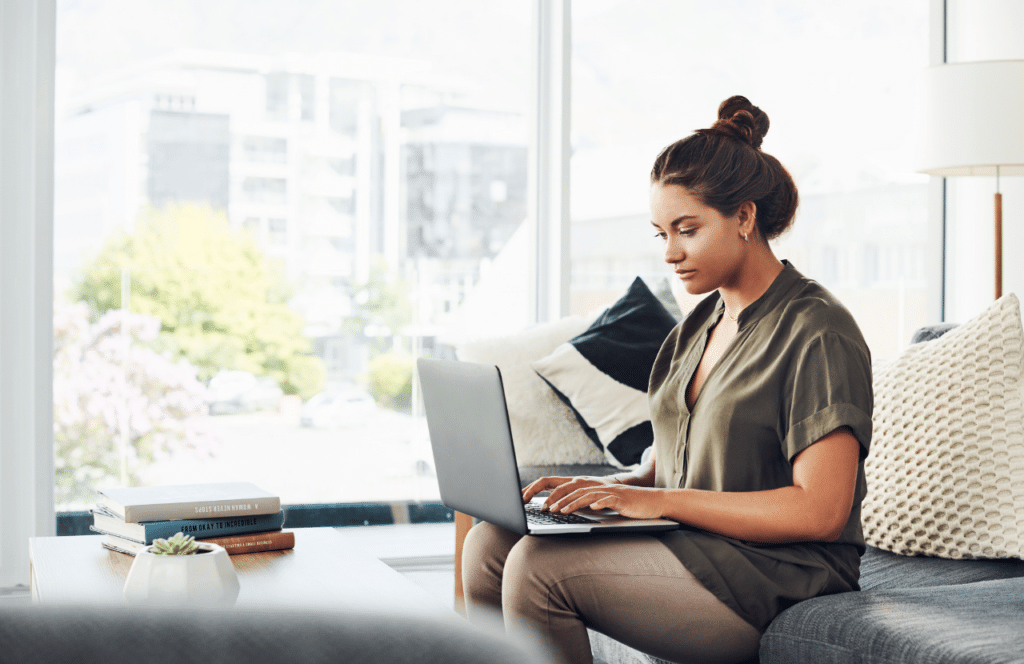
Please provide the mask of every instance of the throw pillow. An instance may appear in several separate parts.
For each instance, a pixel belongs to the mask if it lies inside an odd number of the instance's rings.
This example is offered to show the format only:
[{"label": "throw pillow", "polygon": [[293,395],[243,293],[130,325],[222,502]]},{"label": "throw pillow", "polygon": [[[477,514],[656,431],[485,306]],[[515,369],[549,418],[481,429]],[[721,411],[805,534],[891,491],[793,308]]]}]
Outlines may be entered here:
[{"label": "throw pillow", "polygon": [[513,334],[477,338],[463,341],[456,348],[458,359],[465,361],[495,364],[499,367],[505,392],[517,463],[521,466],[603,464],[605,459],[578,425],[571,410],[560,401],[530,367],[530,363],[548,354],[559,345],[585,330],[594,317],[570,316],[553,322],[535,325]]},{"label": "throw pillow", "polygon": [[1024,339],[1019,302],[1012,293],[998,300],[978,316],[934,340],[910,346],[894,361],[874,365],[874,435],[865,467],[869,491],[862,507],[862,523],[868,544],[900,554],[937,556],[949,558],[995,558],[1024,557],[1024,404],[1022,398]]},{"label": "throw pillow", "polygon": [[642,454],[654,442],[647,397],[647,390],[651,368],[663,341],[677,321],[638,276],[623,297],[609,308],[584,332],[556,348],[550,355],[533,363],[533,368],[572,410],[587,434],[611,464],[625,468],[638,464]]}]

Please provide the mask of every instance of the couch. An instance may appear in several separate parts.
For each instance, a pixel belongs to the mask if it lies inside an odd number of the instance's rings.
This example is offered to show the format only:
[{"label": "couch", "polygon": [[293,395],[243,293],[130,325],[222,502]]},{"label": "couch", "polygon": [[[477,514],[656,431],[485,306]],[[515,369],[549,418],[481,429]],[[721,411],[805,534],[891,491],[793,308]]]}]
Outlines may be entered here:
[{"label": "couch", "polygon": [[37,605],[0,602],[0,664],[109,664],[126,660],[151,664],[358,664],[557,664],[548,648],[531,635],[518,634],[514,640],[494,630],[476,628],[457,618],[347,612],[333,610],[209,609],[141,609],[124,606]]},{"label": "couch", "polygon": [[[1024,663],[1024,564],[1019,551],[996,559],[968,556],[959,560],[934,554],[910,555],[869,545],[861,561],[861,591],[820,597],[797,604],[778,615],[763,635],[759,657],[761,664],[819,663],[824,664],[909,664]],[[590,632],[596,662],[608,664],[658,664],[662,662],[599,633]],[[603,475],[622,471],[611,464],[529,464],[519,468],[523,485],[543,475]],[[1012,306],[1004,305],[1000,312],[1013,323],[1011,335],[1017,346],[1007,354],[1019,356],[1020,314],[1014,297]],[[956,327],[950,323],[923,328],[914,334],[912,345],[935,340]],[[986,341],[990,353],[1002,353],[1003,338]],[[1024,477],[1018,469],[1013,491],[1020,494]],[[1020,413],[1016,411],[1014,427],[1020,428]],[[981,327],[991,326],[991,321],[982,320]],[[876,417],[879,395],[876,388]]]}]

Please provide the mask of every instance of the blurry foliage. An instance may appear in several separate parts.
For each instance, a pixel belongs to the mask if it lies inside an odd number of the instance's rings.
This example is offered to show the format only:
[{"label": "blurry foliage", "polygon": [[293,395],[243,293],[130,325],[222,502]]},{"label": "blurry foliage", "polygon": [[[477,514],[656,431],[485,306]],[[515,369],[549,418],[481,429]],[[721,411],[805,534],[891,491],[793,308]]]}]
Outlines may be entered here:
[{"label": "blurry foliage", "polygon": [[380,406],[397,410],[409,410],[411,402],[414,359],[412,355],[399,351],[392,351],[378,356],[370,361],[368,369],[368,386],[371,393]]},{"label": "blurry foliage", "polygon": [[[161,322],[154,317],[111,311],[95,322],[89,321],[89,307],[83,302],[72,304],[56,302],[54,314],[54,432],[56,471],[56,503],[63,507],[74,506],[83,509],[95,502],[96,488],[144,484],[146,469],[187,449],[201,457],[208,456],[217,442],[203,427],[207,408],[205,387],[196,377],[196,368],[183,359],[174,359],[145,346],[158,337]],[[127,446],[121,451],[122,422],[127,423]]]},{"label": "blurry foliage", "polygon": [[161,331],[150,347],[186,359],[197,367],[199,380],[208,381],[219,369],[240,370],[275,378],[286,394],[297,394],[306,399],[322,389],[326,374],[322,361],[311,354],[311,342],[301,333],[305,321],[286,305],[291,293],[281,269],[269,263],[250,234],[231,231],[225,213],[203,205],[185,204],[143,211],[132,232],[113,236],[88,266],[73,289],[72,298],[88,302],[94,320],[121,306],[121,267],[130,268],[130,308],[132,312],[158,318]]}]

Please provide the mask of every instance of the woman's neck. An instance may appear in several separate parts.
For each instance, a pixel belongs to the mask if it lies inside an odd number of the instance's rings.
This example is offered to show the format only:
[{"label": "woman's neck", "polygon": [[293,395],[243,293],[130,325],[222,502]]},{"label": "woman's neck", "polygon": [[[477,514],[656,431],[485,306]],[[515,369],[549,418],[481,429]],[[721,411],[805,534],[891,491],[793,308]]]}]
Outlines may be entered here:
[{"label": "woman's neck", "polygon": [[763,251],[752,251],[746,261],[741,265],[734,282],[720,287],[718,291],[725,304],[727,314],[731,317],[737,317],[741,311],[762,296],[768,289],[785,267],[766,244]]}]

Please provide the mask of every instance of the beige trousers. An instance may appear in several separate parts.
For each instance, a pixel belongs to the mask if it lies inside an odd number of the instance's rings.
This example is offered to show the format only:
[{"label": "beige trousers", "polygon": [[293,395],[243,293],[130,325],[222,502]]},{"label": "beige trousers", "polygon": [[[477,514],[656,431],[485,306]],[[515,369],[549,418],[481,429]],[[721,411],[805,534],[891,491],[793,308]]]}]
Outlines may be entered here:
[{"label": "beige trousers", "polygon": [[568,662],[590,664],[593,660],[587,633],[588,626],[638,650],[673,662],[736,663],[756,656],[761,634],[708,591],[658,539],[644,535],[589,536],[584,538],[521,536],[485,522],[472,527],[464,544],[463,579],[469,619],[483,619],[495,609],[531,622],[545,632]]}]

